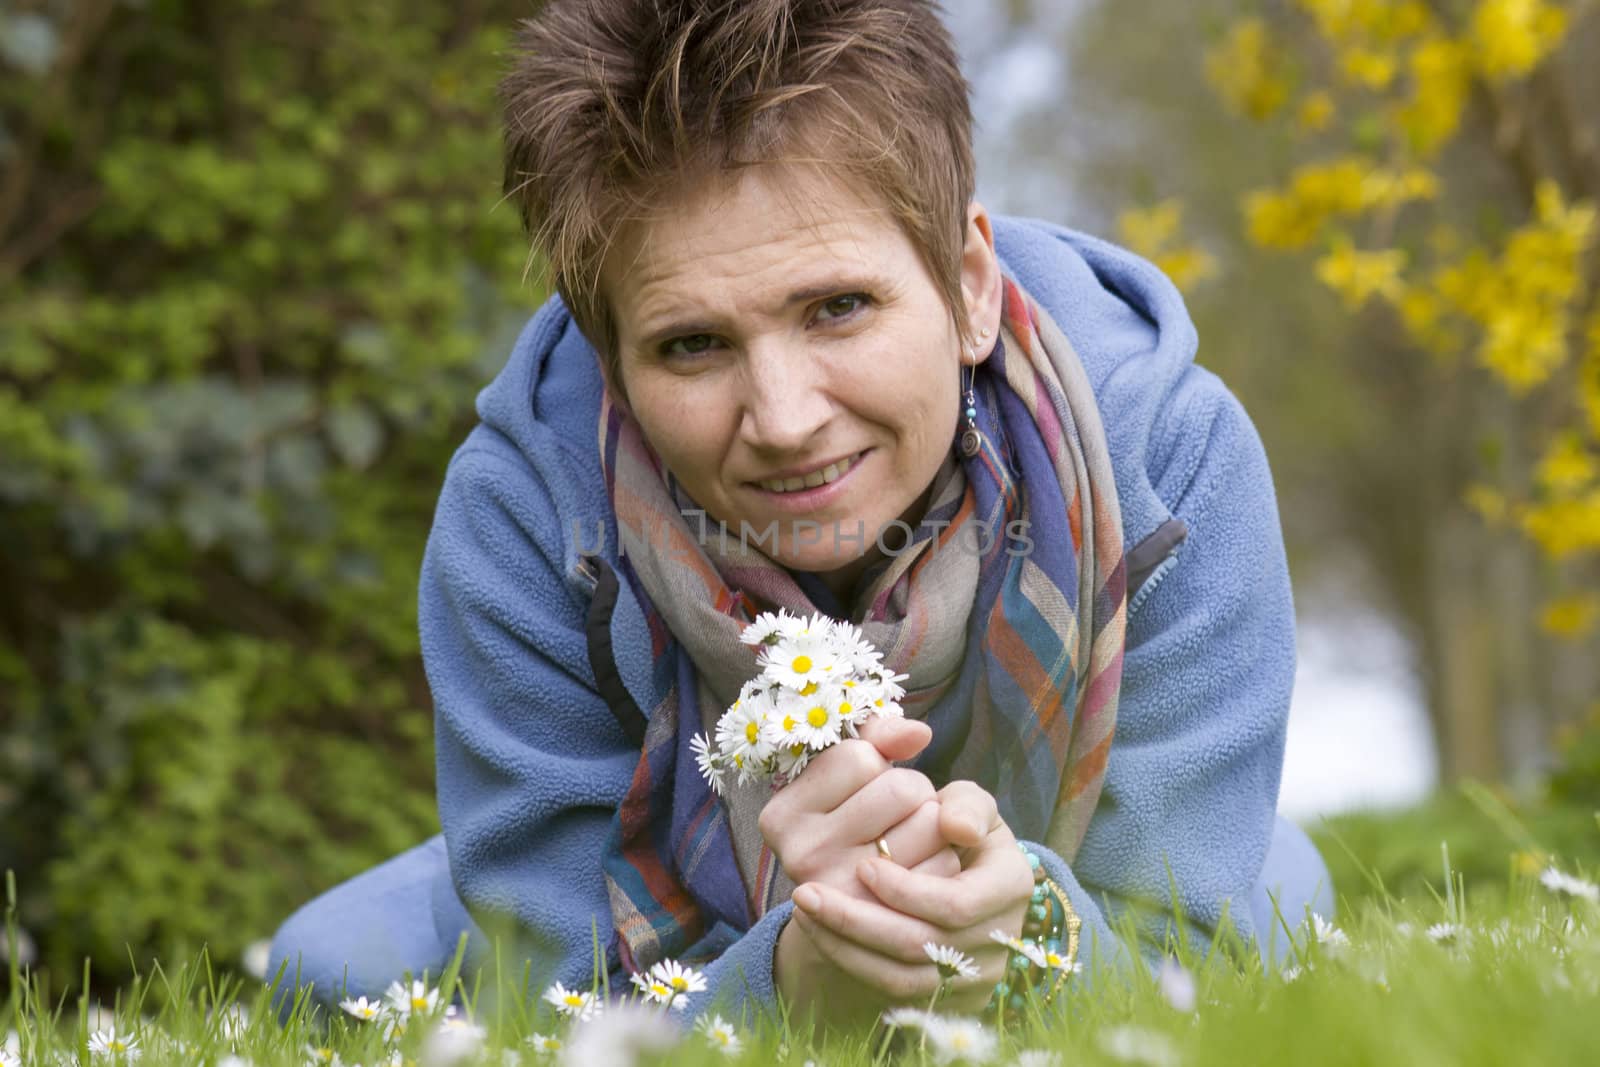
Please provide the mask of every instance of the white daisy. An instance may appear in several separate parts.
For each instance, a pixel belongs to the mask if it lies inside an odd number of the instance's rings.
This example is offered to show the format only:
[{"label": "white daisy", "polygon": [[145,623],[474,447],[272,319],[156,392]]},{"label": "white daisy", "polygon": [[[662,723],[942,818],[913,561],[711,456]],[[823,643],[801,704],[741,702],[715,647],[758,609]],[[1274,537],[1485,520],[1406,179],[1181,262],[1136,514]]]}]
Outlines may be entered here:
[{"label": "white daisy", "polygon": [[674,1008],[681,1009],[687,1006],[687,996],[707,990],[707,981],[702,973],[693,969],[682,965],[675,960],[667,959],[654,964],[650,971],[651,978],[671,989],[672,997],[670,1002]]},{"label": "white daisy", "polygon": [[760,764],[772,753],[773,743],[763,736],[763,727],[771,710],[771,700],[763,693],[750,698],[737,700],[722,716],[718,722],[716,742],[724,760],[739,768],[743,772]]},{"label": "white daisy", "polygon": [[91,1054],[100,1057],[115,1057],[131,1060],[137,1059],[141,1052],[137,1037],[119,1032],[113,1027],[108,1029],[97,1030],[90,1036],[89,1047]]},{"label": "white daisy", "polygon": [[930,1024],[930,1020],[936,1020],[938,1016],[926,1010],[913,1007],[900,1007],[885,1012],[882,1017],[883,1023],[892,1028],[925,1028]]},{"label": "white daisy", "polygon": [[253,1067],[252,1061],[246,1058],[230,1053],[218,1059],[216,1063],[216,1067]]},{"label": "white daisy", "polygon": [[833,633],[834,646],[838,654],[845,662],[846,673],[863,675],[881,669],[882,654],[867,640],[860,629],[848,621],[841,620],[834,622]]},{"label": "white daisy", "polygon": [[782,784],[791,780],[803,771],[813,755],[812,749],[802,743],[794,743],[776,749],[774,753],[777,772],[777,784]]},{"label": "white daisy", "polygon": [[558,981],[544,992],[542,1000],[554,1006],[559,1015],[587,1020],[599,1009],[599,1002],[593,992],[568,989]]},{"label": "white daisy", "polygon": [[698,769],[710,784],[717,795],[722,796],[725,788],[722,780],[723,758],[719,750],[713,749],[710,739],[705,733],[696,733],[691,740],[691,747]]},{"label": "white daisy", "polygon": [[1169,957],[1164,960],[1157,976],[1157,985],[1164,999],[1174,1010],[1182,1014],[1194,1012],[1197,998],[1194,977],[1175,959]]},{"label": "white daisy", "polygon": [[1304,973],[1302,968],[1298,965],[1291,965],[1284,968],[1280,973],[1281,979],[1286,983],[1291,983],[1298,980]]},{"label": "white daisy", "polygon": [[1061,1054],[1052,1050],[1028,1049],[1018,1053],[1014,1062],[1014,1067],[1062,1067]]},{"label": "white daisy", "polygon": [[21,1063],[20,1054],[15,1054],[6,1048],[0,1048],[0,1067],[21,1067]]},{"label": "white daisy", "polygon": [[1448,945],[1456,945],[1465,942],[1469,936],[1469,931],[1464,927],[1458,924],[1447,922],[1442,922],[1428,926],[1426,933],[1430,940],[1437,944]]},{"label": "white daisy", "polygon": [[553,1054],[560,1051],[563,1046],[561,1039],[555,1035],[547,1035],[535,1032],[526,1039],[527,1046],[542,1056]]},{"label": "white daisy", "polygon": [[840,698],[832,686],[821,686],[809,698],[803,698],[797,714],[794,718],[793,739],[815,751],[820,751],[838,742],[841,738]]},{"label": "white daisy", "polygon": [[765,676],[791,689],[801,690],[810,682],[825,682],[845,672],[845,661],[834,650],[825,630],[807,630],[782,639],[775,646],[764,648],[758,661]]},{"label": "white daisy", "polygon": [[642,997],[649,1002],[663,1005],[670,1004],[674,998],[674,993],[671,987],[648,972],[640,972],[630,975],[630,981]]},{"label": "white daisy", "polygon": [[487,1030],[463,1016],[446,1016],[426,1037],[419,1052],[419,1063],[424,1067],[454,1067],[476,1056],[483,1046],[487,1038]]},{"label": "white daisy", "polygon": [[968,979],[977,978],[981,971],[976,962],[966,955],[953,947],[940,945],[930,941],[923,944],[924,952],[937,968],[942,981],[949,981],[957,977]]},{"label": "white daisy", "polygon": [[1349,945],[1349,938],[1343,931],[1326,920],[1314,911],[1311,915],[1312,933],[1314,940],[1319,944],[1331,950],[1335,950]]},{"label": "white daisy", "polygon": [[756,619],[742,631],[740,641],[745,644],[755,646],[776,644],[785,634],[794,632],[805,625],[804,621],[788,613],[785,609],[780,607],[777,612],[764,612],[758,615]]},{"label": "white daisy", "polygon": [[703,1017],[696,1023],[696,1028],[705,1038],[710,1045],[729,1057],[738,1055],[741,1050],[741,1040],[731,1025],[717,1015],[709,1018]]},{"label": "white daisy", "polygon": [[322,1046],[306,1045],[304,1050],[308,1067],[342,1067],[343,1062],[335,1050],[328,1046]]},{"label": "white daisy", "polygon": [[1160,1032],[1131,1025],[1122,1025],[1101,1030],[1099,1043],[1103,1051],[1114,1058],[1125,1062],[1141,1064],[1151,1067],[1175,1067],[1178,1062],[1177,1050],[1170,1039]]},{"label": "white daisy", "polygon": [[349,1015],[364,1021],[369,1021],[378,1017],[383,1010],[383,1003],[379,1001],[371,1001],[364,995],[354,999],[345,999],[340,1002],[340,1008]]},{"label": "white daisy", "polygon": [[604,1014],[575,1026],[559,1053],[561,1067],[595,1067],[599,1065],[633,1065],[643,1057],[660,1055],[673,1048],[682,1037],[679,1028],[660,1011],[637,1003],[625,1001],[608,1007]]},{"label": "white daisy", "polygon": [[439,994],[438,989],[429,989],[423,981],[412,981],[409,986],[399,981],[393,981],[386,991],[386,998],[391,1009],[397,1014],[407,1016],[415,1012],[424,1014],[430,1013],[437,1007]]},{"label": "white daisy", "polygon": [[1594,903],[1600,902],[1600,886],[1579,877],[1567,874],[1554,866],[1544,869],[1540,876],[1540,882],[1544,887],[1553,892]]},{"label": "white daisy", "polygon": [[958,1061],[969,1063],[986,1063],[994,1057],[998,1044],[996,1036],[978,1020],[959,1016],[931,1016],[923,1028],[935,1063],[946,1064]]},{"label": "white daisy", "polygon": [[236,1044],[244,1038],[250,1026],[250,1018],[248,1010],[238,1003],[231,1003],[220,1009],[215,1014],[217,1019],[219,1036],[225,1041],[231,1044]]}]

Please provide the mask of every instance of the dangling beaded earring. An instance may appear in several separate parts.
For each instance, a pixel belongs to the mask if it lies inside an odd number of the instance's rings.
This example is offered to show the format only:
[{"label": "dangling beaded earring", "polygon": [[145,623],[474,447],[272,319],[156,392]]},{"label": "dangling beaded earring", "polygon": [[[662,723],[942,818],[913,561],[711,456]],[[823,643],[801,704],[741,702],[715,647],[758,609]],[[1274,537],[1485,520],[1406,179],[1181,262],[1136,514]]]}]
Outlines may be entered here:
[{"label": "dangling beaded earring", "polygon": [[[963,458],[971,458],[981,450],[983,443],[983,435],[976,425],[975,371],[978,360],[976,350],[969,346],[967,353],[969,358],[968,367],[968,378],[964,396],[965,402],[964,412],[967,424],[960,437],[959,446]],[[980,342],[987,341],[990,332],[988,328],[983,328],[978,334]]]}]

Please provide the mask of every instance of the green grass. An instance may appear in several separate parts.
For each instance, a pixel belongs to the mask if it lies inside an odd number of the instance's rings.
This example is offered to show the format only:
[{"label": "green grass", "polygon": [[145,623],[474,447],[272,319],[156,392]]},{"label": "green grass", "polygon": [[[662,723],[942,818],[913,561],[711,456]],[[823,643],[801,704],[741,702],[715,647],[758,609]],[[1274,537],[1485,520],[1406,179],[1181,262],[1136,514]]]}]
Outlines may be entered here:
[{"label": "green grass", "polygon": [[[1515,852],[1551,854],[1541,827],[1585,825],[1579,851],[1589,856],[1600,847],[1597,814],[1496,811],[1494,797],[1467,796],[1388,820],[1341,820],[1323,828],[1321,842],[1339,868],[1347,945],[1318,942],[1300,929],[1304,966],[1291,978],[1264,973],[1251,955],[1238,965],[1223,951],[1207,957],[1177,953],[1196,991],[1193,1010],[1179,1010],[1148,975],[1127,983],[1102,974],[1057,1005],[1001,1032],[997,1063],[1012,1063],[1022,1049],[1056,1049],[1062,1064],[1479,1064],[1600,1062],[1600,906],[1545,889],[1528,861],[1513,862]],[[303,999],[285,1026],[268,1011],[269,988],[215,975],[202,958],[174,970],[144,973],[107,1008],[119,1031],[138,1038],[141,1064],[217,1064],[231,1054],[259,1067],[312,1063],[311,1049],[328,1049],[344,1066],[453,1062],[433,1038],[440,1016],[418,1020],[393,1041],[377,1025],[312,1011]],[[745,1049],[728,1060],[696,1032],[642,1062],[845,1065],[936,1062],[930,1052],[903,1038],[886,1050],[879,1034],[823,1034],[767,1025],[738,1027]],[[0,1006],[0,1035],[16,1030],[26,1064],[114,1065],[115,1058],[91,1054],[91,1006],[71,994],[55,996],[13,969],[7,998]],[[501,1067],[544,1060],[525,1043],[533,1033],[565,1034],[535,990],[512,978],[466,985],[447,972],[442,983],[483,1031],[482,1044],[465,1061]],[[1457,857],[1474,869],[1492,861],[1499,872],[1476,887]],[[236,1034],[228,1034],[222,1020],[235,1004],[249,1016]],[[1555,861],[1567,872],[1594,874],[1594,866],[1557,855]],[[1386,850],[1394,839],[1408,842],[1403,864]],[[1436,923],[1462,931],[1441,941],[1429,935]],[[1378,844],[1377,865],[1359,857]],[[603,1065],[605,1055],[591,1052],[583,1062]]]}]

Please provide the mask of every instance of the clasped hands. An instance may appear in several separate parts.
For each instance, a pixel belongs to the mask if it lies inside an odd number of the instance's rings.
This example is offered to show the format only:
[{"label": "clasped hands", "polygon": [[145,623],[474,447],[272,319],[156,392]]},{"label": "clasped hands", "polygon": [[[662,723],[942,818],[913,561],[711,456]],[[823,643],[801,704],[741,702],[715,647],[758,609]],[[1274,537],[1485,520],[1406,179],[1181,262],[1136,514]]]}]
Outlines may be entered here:
[{"label": "clasped hands", "polygon": [[[932,740],[928,726],[915,720],[876,718],[864,725],[860,738],[840,742],[813,759],[799,777],[768,800],[759,820],[763,837],[795,884],[793,917],[779,938],[773,971],[779,989],[792,1004],[815,1006],[831,1019],[873,1015],[889,1004],[927,1002],[942,979],[922,947],[929,942],[959,949],[979,965],[979,977],[953,980],[943,1006],[966,1011],[981,1010],[1004,973],[1008,951],[989,937],[993,929],[1019,934],[1033,887],[1032,872],[990,794],[971,781],[954,781],[938,791],[922,773],[891,763],[912,758]],[[882,835],[894,859],[881,858],[875,843]]]}]

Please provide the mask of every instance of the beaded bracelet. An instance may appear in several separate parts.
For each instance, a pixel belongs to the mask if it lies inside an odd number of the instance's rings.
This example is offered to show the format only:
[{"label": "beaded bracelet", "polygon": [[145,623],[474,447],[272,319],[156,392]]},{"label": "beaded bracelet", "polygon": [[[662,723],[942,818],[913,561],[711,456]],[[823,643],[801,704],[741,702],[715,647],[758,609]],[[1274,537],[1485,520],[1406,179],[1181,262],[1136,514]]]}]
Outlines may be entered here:
[{"label": "beaded bracelet", "polygon": [[[990,1011],[1020,1010],[1025,1006],[1027,994],[1039,992],[1042,985],[1044,1003],[1049,1004],[1075,968],[1081,922],[1061,887],[1048,877],[1038,856],[1019,841],[1019,847],[1032,869],[1034,886],[1020,939],[1007,938],[1004,942],[1010,950],[1006,976],[996,985],[989,1004]],[[1066,936],[1065,954],[1062,947],[1063,931]]]}]

